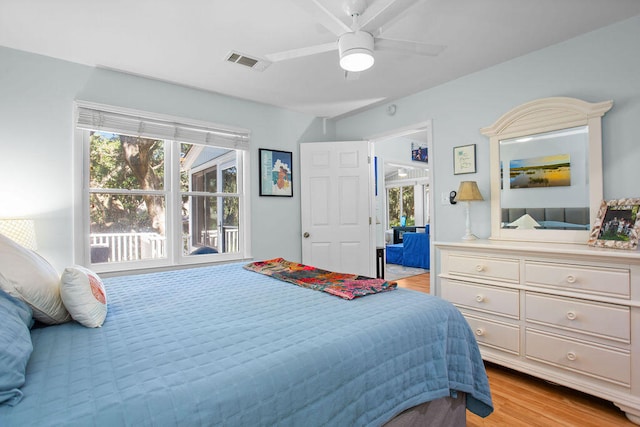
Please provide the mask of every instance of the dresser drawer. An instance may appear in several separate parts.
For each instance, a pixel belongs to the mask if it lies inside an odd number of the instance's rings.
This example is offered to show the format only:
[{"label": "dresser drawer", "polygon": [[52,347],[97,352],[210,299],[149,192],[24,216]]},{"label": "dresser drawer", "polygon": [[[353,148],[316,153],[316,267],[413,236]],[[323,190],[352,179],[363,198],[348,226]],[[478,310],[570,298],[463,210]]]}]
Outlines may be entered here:
[{"label": "dresser drawer", "polygon": [[443,298],[457,305],[493,313],[517,319],[519,319],[519,291],[504,289],[494,287],[453,281],[444,279],[442,282],[441,291]]},{"label": "dresser drawer", "polygon": [[469,256],[456,254],[451,254],[448,258],[448,273],[452,275],[458,275],[486,279],[491,279],[514,283],[518,283],[520,278],[519,269],[519,261],[515,259],[480,257]]},{"label": "dresser drawer", "polygon": [[604,380],[628,387],[630,383],[631,361],[630,353],[584,342],[579,342],[565,337],[548,334],[538,331],[526,329],[526,357],[556,366],[572,370],[591,376],[597,377]]},{"label": "dresser drawer", "polygon": [[528,261],[525,264],[525,281],[527,285],[543,286],[567,289],[577,291],[629,297],[630,293],[630,273],[628,269],[602,268],[569,264],[544,263]]},{"label": "dresser drawer", "polygon": [[526,321],[543,323],[552,326],[617,340],[628,343],[630,339],[630,308],[622,307],[609,304],[597,303],[576,299],[546,296],[526,292]]},{"label": "dresser drawer", "polygon": [[510,325],[481,318],[464,314],[466,319],[471,328],[474,332],[476,340],[479,344],[493,347],[519,355],[520,350],[519,327],[516,325]]}]

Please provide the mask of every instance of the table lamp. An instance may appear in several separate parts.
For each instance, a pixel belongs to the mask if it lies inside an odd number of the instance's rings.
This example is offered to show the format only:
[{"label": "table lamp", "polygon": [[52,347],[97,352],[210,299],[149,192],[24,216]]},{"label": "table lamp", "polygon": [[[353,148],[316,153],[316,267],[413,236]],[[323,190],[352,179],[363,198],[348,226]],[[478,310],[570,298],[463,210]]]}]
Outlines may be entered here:
[{"label": "table lamp", "polygon": [[455,200],[466,202],[466,230],[465,234],[462,238],[462,240],[475,240],[478,238],[471,233],[470,218],[470,201],[480,201],[484,200],[475,181],[461,181]]}]

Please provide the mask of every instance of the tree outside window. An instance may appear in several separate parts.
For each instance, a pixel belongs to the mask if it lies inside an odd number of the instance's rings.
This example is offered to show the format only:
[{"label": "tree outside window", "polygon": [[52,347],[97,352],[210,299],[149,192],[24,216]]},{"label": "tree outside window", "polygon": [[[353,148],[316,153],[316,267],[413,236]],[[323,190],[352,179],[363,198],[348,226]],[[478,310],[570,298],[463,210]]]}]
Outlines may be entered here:
[{"label": "tree outside window", "polygon": [[[239,252],[239,201],[236,150],[138,137],[114,133],[89,131],[89,210],[92,263],[99,262],[114,263],[167,258],[168,209],[178,212],[182,233],[182,255]],[[181,206],[171,207],[173,182],[166,175],[172,152],[176,153],[175,161],[180,163],[179,185]]]},{"label": "tree outside window", "polygon": [[[164,238],[166,226],[165,212],[166,208],[166,198],[164,194],[164,141],[91,131],[89,146],[90,165],[89,182],[90,192],[90,233],[99,236],[103,242],[108,238],[104,235],[123,235],[134,232],[148,237],[155,235],[160,239]],[[149,251],[144,251],[138,242],[128,241],[120,246],[119,251],[129,258],[141,259],[151,256]],[[162,250],[157,256],[162,256]]]},{"label": "tree outside window", "polygon": [[389,227],[397,227],[402,226],[402,218],[405,217],[405,226],[411,226],[415,225],[414,189],[414,186],[406,186],[402,187],[392,187],[387,189],[387,203]]}]

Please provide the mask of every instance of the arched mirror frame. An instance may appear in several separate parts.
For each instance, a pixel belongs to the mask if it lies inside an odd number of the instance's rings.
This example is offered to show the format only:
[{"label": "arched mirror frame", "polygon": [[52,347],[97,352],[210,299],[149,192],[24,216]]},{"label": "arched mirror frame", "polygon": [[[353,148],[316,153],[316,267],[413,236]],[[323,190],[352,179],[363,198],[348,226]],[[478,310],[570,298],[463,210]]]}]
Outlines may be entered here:
[{"label": "arched mirror frame", "polygon": [[560,243],[586,243],[589,236],[589,230],[530,230],[506,229],[501,227],[500,141],[580,126],[588,125],[588,156],[590,224],[592,224],[597,215],[597,211],[603,198],[602,159],[602,135],[601,118],[613,105],[612,101],[592,103],[573,98],[563,97],[553,97],[540,99],[523,104],[507,112],[492,125],[481,129],[481,133],[490,138],[491,217],[491,239],[502,240],[541,241]]}]

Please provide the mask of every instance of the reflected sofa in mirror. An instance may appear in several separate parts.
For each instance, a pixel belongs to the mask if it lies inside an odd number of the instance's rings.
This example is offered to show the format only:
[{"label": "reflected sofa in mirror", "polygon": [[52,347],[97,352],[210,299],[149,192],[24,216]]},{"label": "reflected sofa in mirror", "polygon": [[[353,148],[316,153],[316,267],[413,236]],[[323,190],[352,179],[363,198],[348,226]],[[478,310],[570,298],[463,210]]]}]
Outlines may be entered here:
[{"label": "reflected sofa in mirror", "polygon": [[491,239],[583,243],[587,243],[590,226],[603,196],[602,181],[601,117],[611,108],[612,102],[591,103],[573,98],[557,97],[536,100],[517,107],[503,115],[491,126],[481,129],[482,133],[490,138],[491,204]]}]

